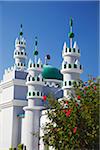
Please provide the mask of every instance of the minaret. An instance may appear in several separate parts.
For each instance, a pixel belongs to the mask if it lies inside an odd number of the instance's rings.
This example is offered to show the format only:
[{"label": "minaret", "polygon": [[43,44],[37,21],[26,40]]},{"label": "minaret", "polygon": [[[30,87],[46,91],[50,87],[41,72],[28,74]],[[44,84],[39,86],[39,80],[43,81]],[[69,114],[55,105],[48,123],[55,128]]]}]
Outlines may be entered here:
[{"label": "minaret", "polygon": [[19,36],[17,39],[16,37],[15,44],[14,56],[15,62],[15,68],[18,70],[22,70],[26,69],[26,58],[27,58],[25,49],[26,47],[26,42],[23,36],[22,25],[21,23]]},{"label": "minaret", "polygon": [[70,45],[69,47],[66,45],[66,41],[64,44],[62,54],[63,59],[64,59],[62,63],[62,67],[61,72],[63,75],[63,84],[62,88],[64,91],[64,97],[68,97],[68,96],[73,90],[72,91],[73,87],[73,82],[79,82],[80,78],[80,75],[83,71],[82,65],[80,65],[80,59],[79,61],[80,55],[80,51],[78,47],[76,42],[75,41],[73,46],[73,42],[74,34],[72,30],[73,24],[73,22],[71,18],[70,20],[70,31],[68,35],[70,41]]},{"label": "minaret", "polygon": [[38,53],[37,46],[37,38],[35,38],[35,42],[34,59],[34,63],[30,58],[28,65],[28,72],[26,85],[28,86],[28,94],[27,92],[28,106],[26,107],[24,107],[25,115],[25,117],[23,121],[22,138],[22,144],[23,142],[25,146],[26,144],[26,149],[31,150],[39,150],[39,137],[40,119],[41,111],[44,107],[43,108],[43,103],[42,99],[43,95],[43,91],[42,87],[44,86],[44,82],[42,76],[42,74],[43,66],[41,61],[40,58],[37,60]]}]

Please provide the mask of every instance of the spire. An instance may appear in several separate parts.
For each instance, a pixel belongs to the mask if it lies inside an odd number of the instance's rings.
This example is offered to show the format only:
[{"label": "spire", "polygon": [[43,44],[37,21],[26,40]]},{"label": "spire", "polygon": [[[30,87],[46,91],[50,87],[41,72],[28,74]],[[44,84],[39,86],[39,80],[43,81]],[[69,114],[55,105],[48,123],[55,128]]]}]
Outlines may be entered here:
[{"label": "spire", "polygon": [[37,58],[38,52],[37,43],[38,45],[37,37],[35,37],[35,48],[33,54],[35,58],[35,64],[37,62]]},{"label": "spire", "polygon": [[70,26],[70,31],[68,35],[68,36],[70,40],[70,48],[72,48],[72,40],[74,37],[74,33],[72,31],[73,21],[71,17],[70,19],[70,24],[69,22]]},{"label": "spire", "polygon": [[20,38],[23,34],[22,29],[22,23],[20,26],[20,34],[19,32]]},{"label": "spire", "polygon": [[50,55],[48,53],[45,57],[45,65],[48,65],[47,61],[50,60]]}]

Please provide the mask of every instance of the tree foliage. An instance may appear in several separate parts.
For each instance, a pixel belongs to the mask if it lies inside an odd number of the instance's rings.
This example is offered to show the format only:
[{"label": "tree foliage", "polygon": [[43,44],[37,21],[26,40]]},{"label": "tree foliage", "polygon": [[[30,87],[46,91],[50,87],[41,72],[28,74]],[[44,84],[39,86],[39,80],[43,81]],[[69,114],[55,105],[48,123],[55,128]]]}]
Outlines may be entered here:
[{"label": "tree foliage", "polygon": [[87,149],[94,149],[98,150],[99,148],[99,80],[95,80],[94,78],[90,79],[85,83],[81,82],[79,83],[81,84],[74,83],[74,87],[75,94],[71,95],[70,99],[63,98],[60,102],[60,100],[56,100],[51,96],[48,97],[49,108],[47,111],[47,115],[50,121],[45,123],[44,131],[44,135],[43,137],[44,143],[55,148],[55,150],[67,150],[78,149],[82,150]]}]

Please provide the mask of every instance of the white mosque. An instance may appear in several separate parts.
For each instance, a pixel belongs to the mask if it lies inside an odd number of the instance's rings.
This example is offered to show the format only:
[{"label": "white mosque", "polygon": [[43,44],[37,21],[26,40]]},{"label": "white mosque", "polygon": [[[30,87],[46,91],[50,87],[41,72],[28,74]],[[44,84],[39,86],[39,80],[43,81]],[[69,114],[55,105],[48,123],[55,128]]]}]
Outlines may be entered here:
[{"label": "white mosque", "polygon": [[[36,37],[35,39],[34,60],[29,59],[27,66],[27,61],[26,42],[23,36],[22,25],[21,26],[19,37],[15,41],[14,59],[15,61],[13,67],[9,68],[4,72],[2,81],[0,81],[0,150],[9,150],[10,147],[12,147],[16,150],[19,143],[24,144],[23,150],[45,150],[44,142],[39,139],[40,134],[42,133],[41,130],[42,123],[46,121],[44,116],[43,118],[43,113],[46,109],[45,103],[48,102],[43,100],[44,96],[48,96],[48,94],[52,94],[57,100],[64,97],[68,97],[68,96],[72,90],[73,86],[73,81],[80,82],[80,75],[83,71],[83,67],[81,66],[79,58],[80,58],[80,51],[76,42],[77,41],[73,42],[74,34],[72,30],[73,23],[71,18],[70,20],[70,26],[69,39],[70,43],[69,46],[64,42],[62,53],[63,60],[62,65],[62,69],[60,70],[48,64],[48,60],[50,57],[48,54],[45,58],[45,63],[43,64],[41,60],[38,56],[38,42]],[[33,133],[38,133],[37,136],[33,136]]]}]

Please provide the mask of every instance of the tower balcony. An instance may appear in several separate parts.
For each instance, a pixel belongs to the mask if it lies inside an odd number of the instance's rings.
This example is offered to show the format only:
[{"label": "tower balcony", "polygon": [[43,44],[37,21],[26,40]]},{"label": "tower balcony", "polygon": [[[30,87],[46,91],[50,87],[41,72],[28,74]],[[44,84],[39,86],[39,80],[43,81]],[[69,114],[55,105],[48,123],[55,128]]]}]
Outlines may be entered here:
[{"label": "tower balcony", "polygon": [[19,62],[16,64],[17,68],[22,69],[26,69],[26,64],[21,62]]},{"label": "tower balcony", "polygon": [[83,68],[82,65],[70,64],[64,64],[64,65],[61,70],[61,72],[62,74],[67,73],[77,73],[81,74],[83,72]]},{"label": "tower balcony", "polygon": [[27,95],[27,99],[31,99],[35,98],[42,99],[44,94],[44,93],[40,91],[34,91],[36,90],[32,91],[28,91]]},{"label": "tower balcony", "polygon": [[14,58],[25,58],[26,60],[27,56],[25,51],[17,51],[15,50],[14,54]]},{"label": "tower balcony", "polygon": [[43,65],[38,63],[37,64],[35,63],[30,63],[30,64],[28,68],[28,72],[30,70],[34,70],[41,71],[41,73],[43,69]]},{"label": "tower balcony", "polygon": [[63,91],[65,89],[72,89],[74,85],[74,83],[79,84],[79,81],[71,80],[65,80],[67,81],[63,81],[63,85],[62,87]]},{"label": "tower balcony", "polygon": [[26,42],[24,38],[17,38],[15,41],[15,47],[21,47],[25,48],[26,46]]},{"label": "tower balcony", "polygon": [[27,79],[26,85],[31,85],[36,86],[34,85],[44,86],[44,81],[42,77],[39,77],[35,76],[37,77],[28,76]]},{"label": "tower balcony", "polygon": [[69,56],[81,57],[80,56],[80,50],[75,48],[68,48],[66,47],[62,52],[62,57]]}]

